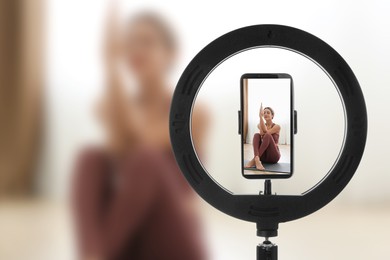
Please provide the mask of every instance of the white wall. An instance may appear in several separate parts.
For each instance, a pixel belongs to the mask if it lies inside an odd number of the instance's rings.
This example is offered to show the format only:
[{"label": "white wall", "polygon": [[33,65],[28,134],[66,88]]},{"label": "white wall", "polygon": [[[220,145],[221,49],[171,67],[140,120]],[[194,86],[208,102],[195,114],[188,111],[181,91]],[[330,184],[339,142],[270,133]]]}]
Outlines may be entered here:
[{"label": "white wall", "polygon": [[[390,79],[387,75],[390,67],[390,20],[388,16],[390,9],[390,2],[385,0],[361,1],[246,1],[156,1],[145,0],[141,1],[123,1],[123,13],[135,12],[144,6],[152,6],[170,18],[181,36],[182,50],[176,75],[180,73],[193,56],[210,41],[231,30],[247,25],[268,23],[285,24],[303,29],[325,40],[343,56],[354,71],[361,85],[367,102],[369,121],[369,134],[365,155],[355,177],[339,199],[346,201],[371,202],[390,199],[390,176],[387,162],[389,155],[390,139],[387,135],[390,131],[389,113]],[[42,174],[42,186],[45,192],[54,196],[66,195],[68,178],[74,153],[80,144],[88,139],[99,139],[99,131],[93,120],[90,109],[102,85],[101,78],[102,71],[99,56],[102,23],[107,1],[101,0],[68,1],[56,0],[48,0],[47,34],[47,111],[47,135],[45,163],[45,170]]]}]

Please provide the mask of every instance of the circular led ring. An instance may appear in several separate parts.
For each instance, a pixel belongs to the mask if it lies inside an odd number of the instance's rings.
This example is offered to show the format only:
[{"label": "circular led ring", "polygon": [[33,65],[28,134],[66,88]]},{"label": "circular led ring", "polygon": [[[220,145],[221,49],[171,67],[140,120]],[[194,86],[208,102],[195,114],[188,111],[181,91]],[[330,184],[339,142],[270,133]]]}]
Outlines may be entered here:
[{"label": "circular led ring", "polygon": [[[363,95],[359,83],[351,69],[342,57],[329,45],[315,36],[299,29],[280,25],[255,25],[235,30],[224,35],[213,41],[197,54],[184,71],[176,87],[173,97],[170,114],[170,137],[176,159],[180,168],[188,181],[197,193],[212,206],[227,214],[240,219],[257,223],[264,228],[274,229],[280,223],[300,218],[310,214],[323,207],[337,196],[344,188],[353,176],[360,162],[364,150],[367,133],[367,113]],[[260,47],[274,47],[287,49],[298,53],[308,58],[322,68],[334,82],[344,105],[346,121],[346,133],[343,147],[338,158],[330,172],[314,187],[301,195],[235,195],[227,191],[212,179],[204,169],[198,159],[192,142],[191,131],[191,114],[196,96],[203,82],[212,71],[222,62],[232,56],[246,50]]]}]

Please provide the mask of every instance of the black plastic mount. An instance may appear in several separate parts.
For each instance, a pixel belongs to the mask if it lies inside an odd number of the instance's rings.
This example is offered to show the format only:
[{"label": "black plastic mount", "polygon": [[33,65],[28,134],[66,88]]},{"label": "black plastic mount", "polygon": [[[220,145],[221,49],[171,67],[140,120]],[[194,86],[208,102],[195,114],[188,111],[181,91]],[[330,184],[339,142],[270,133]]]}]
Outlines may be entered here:
[{"label": "black plastic mount", "polygon": [[277,260],[278,258],[278,249],[277,245],[273,244],[268,240],[266,240],[261,244],[257,246],[257,260]]},{"label": "black plastic mount", "polygon": [[[363,95],[359,83],[351,69],[345,61],[335,50],[322,40],[304,31],[291,27],[279,25],[254,25],[230,32],[213,41],[197,54],[184,71],[178,83],[174,93],[170,114],[170,137],[176,159],[185,177],[197,193],[210,204],[224,213],[240,219],[257,223],[259,236],[269,237],[277,235],[278,224],[300,218],[310,214],[323,207],[337,196],[344,188],[353,176],[360,162],[365,146],[367,131],[367,113]],[[310,59],[324,70],[336,85],[345,108],[346,130],[343,147],[338,159],[328,174],[314,187],[301,195],[273,195],[269,196],[249,195],[235,195],[223,188],[210,177],[199,161],[192,142],[191,129],[191,115],[194,102],[202,83],[213,70],[222,62],[228,58],[243,51],[259,47],[268,47],[281,48],[296,52]]]}]

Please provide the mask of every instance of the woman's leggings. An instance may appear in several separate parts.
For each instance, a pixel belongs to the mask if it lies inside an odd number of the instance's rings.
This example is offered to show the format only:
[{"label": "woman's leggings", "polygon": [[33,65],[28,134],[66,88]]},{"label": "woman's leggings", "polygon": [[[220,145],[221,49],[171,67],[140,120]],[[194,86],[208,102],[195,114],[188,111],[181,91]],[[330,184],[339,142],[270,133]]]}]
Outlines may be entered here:
[{"label": "woman's leggings", "polygon": [[253,144],[254,154],[255,156],[259,156],[260,160],[265,163],[277,163],[279,160],[281,155],[278,147],[272,135],[268,133],[264,134],[263,139],[259,133],[256,133],[253,138]]}]

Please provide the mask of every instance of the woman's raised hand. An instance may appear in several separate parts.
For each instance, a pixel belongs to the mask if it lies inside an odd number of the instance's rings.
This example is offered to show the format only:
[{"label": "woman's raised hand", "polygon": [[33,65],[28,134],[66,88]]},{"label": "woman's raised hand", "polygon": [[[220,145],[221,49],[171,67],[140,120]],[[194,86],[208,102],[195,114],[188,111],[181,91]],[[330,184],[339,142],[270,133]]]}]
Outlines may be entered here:
[{"label": "woman's raised hand", "polygon": [[119,30],[120,26],[118,5],[117,1],[111,1],[108,7],[108,11],[106,19],[103,50],[104,59],[106,68],[109,73],[117,69],[117,60],[120,55],[121,47],[120,36],[120,32]]},{"label": "woman's raised hand", "polygon": [[264,116],[264,112],[263,107],[261,102],[261,104],[259,113],[259,117],[263,117]]}]

